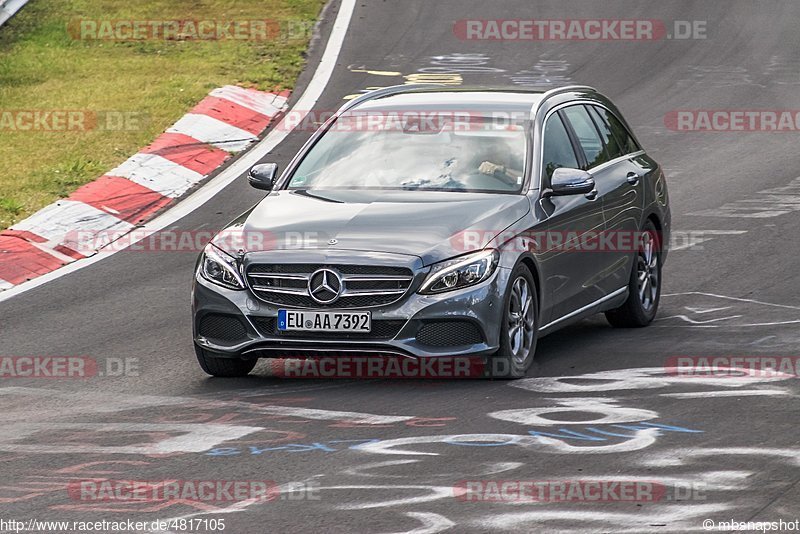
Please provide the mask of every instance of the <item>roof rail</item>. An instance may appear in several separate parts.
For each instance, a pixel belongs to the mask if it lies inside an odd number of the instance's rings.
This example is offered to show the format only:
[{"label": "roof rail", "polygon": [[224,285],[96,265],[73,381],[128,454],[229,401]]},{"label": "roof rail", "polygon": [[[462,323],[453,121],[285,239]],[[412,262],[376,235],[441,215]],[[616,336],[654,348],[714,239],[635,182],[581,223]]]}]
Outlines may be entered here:
[{"label": "roof rail", "polygon": [[545,102],[550,98],[554,96],[568,92],[577,91],[589,91],[598,92],[594,87],[582,85],[569,85],[567,86],[559,87],[546,91],[538,102],[532,106],[530,114],[531,120],[534,120],[538,111]]},{"label": "roof rail", "polygon": [[565,92],[569,92],[581,90],[586,90],[596,92],[598,91],[594,87],[582,85],[570,85],[568,86],[558,87],[545,92],[542,97],[541,102],[543,102],[549,98]]},{"label": "roof rail", "polygon": [[[398,94],[439,89],[448,89],[452,90],[458,88],[448,87],[438,84],[408,84],[404,85],[398,85],[381,88],[365,93],[346,103],[338,110],[337,116],[365,102]],[[565,92],[579,90],[597,91],[593,87],[581,85],[571,85],[552,89],[543,93],[540,104],[552,96]],[[494,90],[512,91],[515,89],[510,87],[508,88],[498,88]],[[476,90],[483,89],[477,87],[468,89]]]},{"label": "roof rail", "polygon": [[420,89],[424,90],[444,87],[442,85],[436,84],[409,84],[407,85],[398,85],[377,89],[364,94],[344,104],[339,110],[337,114],[340,114],[358,105],[371,100],[409,92],[413,92]]}]

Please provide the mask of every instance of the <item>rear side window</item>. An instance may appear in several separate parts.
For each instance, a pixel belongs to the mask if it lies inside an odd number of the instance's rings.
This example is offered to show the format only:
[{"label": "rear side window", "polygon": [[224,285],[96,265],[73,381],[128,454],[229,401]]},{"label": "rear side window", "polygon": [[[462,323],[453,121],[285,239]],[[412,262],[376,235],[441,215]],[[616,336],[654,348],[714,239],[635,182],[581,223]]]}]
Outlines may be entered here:
[{"label": "rear side window", "polygon": [[626,153],[624,149],[620,147],[616,137],[612,132],[610,126],[602,116],[601,116],[599,107],[594,106],[586,106],[590,113],[599,131],[607,153],[610,159],[614,159],[622,156]]},{"label": "rear side window", "polygon": [[558,113],[556,113],[549,118],[545,127],[543,139],[543,163],[546,174],[549,180],[555,170],[560,167],[575,168],[579,167],[578,161],[567,131]]},{"label": "rear side window", "polygon": [[614,114],[602,107],[591,106],[604,120],[609,126],[623,154],[628,154],[642,150],[637,144],[626,128]]},{"label": "rear side window", "polygon": [[601,164],[610,160],[605,152],[603,143],[597,130],[585,107],[581,105],[566,107],[563,111],[571,125],[585,154],[587,165],[585,170]]}]

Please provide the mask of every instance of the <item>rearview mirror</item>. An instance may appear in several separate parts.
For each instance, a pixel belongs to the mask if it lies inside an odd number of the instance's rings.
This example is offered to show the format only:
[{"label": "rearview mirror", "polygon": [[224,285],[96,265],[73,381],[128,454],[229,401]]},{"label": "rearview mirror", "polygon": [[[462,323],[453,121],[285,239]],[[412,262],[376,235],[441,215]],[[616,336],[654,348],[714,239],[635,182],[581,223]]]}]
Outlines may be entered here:
[{"label": "rearview mirror", "polygon": [[554,170],[550,183],[550,188],[545,190],[544,196],[561,196],[581,194],[588,194],[595,190],[595,182],[591,174],[583,170],[570,168],[561,167]]},{"label": "rearview mirror", "polygon": [[278,165],[274,163],[268,163],[264,164],[258,164],[253,166],[248,173],[248,181],[251,186],[257,189],[268,191],[272,190],[277,173]]}]

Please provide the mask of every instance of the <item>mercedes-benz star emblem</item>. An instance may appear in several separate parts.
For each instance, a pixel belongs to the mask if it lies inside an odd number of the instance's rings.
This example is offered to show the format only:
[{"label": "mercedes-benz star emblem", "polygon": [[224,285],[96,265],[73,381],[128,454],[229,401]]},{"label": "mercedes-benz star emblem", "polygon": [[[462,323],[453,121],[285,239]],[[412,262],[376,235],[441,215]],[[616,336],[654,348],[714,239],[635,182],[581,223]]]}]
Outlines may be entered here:
[{"label": "mercedes-benz star emblem", "polygon": [[315,301],[321,304],[330,304],[337,300],[341,294],[342,288],[342,281],[338,273],[332,270],[323,268],[314,272],[310,278],[308,284],[308,289],[311,296]]}]

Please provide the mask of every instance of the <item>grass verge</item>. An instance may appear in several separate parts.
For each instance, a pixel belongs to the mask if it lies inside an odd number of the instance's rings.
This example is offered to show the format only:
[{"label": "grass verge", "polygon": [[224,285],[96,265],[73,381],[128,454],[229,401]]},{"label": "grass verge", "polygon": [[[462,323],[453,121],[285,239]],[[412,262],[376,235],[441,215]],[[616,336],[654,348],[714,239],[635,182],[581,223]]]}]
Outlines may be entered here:
[{"label": "grass verge", "polygon": [[[325,0],[151,0],[145,3],[126,0],[31,0],[0,32],[0,230],[7,227],[110,170],[148,144],[216,86],[235,84],[267,90],[290,88],[302,69],[311,29]],[[20,112],[81,111],[101,118],[99,126],[113,122],[110,128],[62,129],[55,131],[21,130],[15,122]],[[101,39],[104,28],[124,29],[118,21],[180,21],[183,38],[155,36],[137,40]],[[187,21],[214,21],[222,24],[216,28],[239,28],[239,37],[213,40],[185,38],[193,32]],[[266,34],[253,21],[268,20]]]}]

